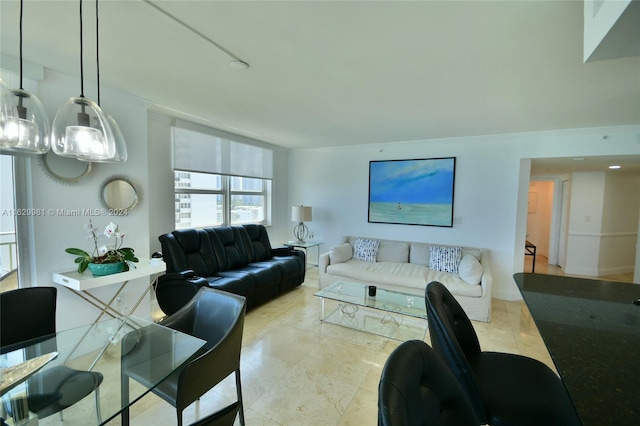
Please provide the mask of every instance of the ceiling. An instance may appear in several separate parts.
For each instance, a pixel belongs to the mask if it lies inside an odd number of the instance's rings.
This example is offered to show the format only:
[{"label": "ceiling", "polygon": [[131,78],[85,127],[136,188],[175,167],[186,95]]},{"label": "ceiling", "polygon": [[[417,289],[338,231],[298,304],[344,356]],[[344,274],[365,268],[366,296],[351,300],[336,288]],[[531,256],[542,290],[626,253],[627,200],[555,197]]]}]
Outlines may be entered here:
[{"label": "ceiling", "polygon": [[629,155],[626,156],[571,157],[533,159],[531,162],[531,176],[544,176],[557,175],[579,171],[592,172],[603,172],[612,171],[608,166],[617,165],[621,167],[615,170],[616,173],[627,173],[640,174],[640,155],[633,156]]},{"label": "ceiling", "polygon": [[[100,5],[100,61],[102,85],[140,96],[159,108],[192,121],[290,148],[332,146],[632,124],[640,124],[640,57],[583,63],[583,1],[374,1],[157,1],[153,2],[251,65],[245,70],[230,67],[230,56],[141,0],[101,0]],[[62,73],[79,76],[78,1],[26,1],[24,11],[24,59]],[[18,58],[18,0],[1,0],[1,55]],[[85,80],[95,81],[95,41],[94,2],[85,0]]]}]

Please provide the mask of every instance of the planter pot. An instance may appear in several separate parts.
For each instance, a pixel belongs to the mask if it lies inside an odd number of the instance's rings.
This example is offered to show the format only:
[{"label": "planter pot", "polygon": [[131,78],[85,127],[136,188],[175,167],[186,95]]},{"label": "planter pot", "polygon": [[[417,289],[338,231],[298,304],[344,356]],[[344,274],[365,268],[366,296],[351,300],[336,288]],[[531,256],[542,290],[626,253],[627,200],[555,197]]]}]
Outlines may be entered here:
[{"label": "planter pot", "polygon": [[89,271],[95,276],[104,276],[122,272],[124,270],[125,262],[119,262],[117,263],[105,263],[103,264],[89,263],[88,266]]}]

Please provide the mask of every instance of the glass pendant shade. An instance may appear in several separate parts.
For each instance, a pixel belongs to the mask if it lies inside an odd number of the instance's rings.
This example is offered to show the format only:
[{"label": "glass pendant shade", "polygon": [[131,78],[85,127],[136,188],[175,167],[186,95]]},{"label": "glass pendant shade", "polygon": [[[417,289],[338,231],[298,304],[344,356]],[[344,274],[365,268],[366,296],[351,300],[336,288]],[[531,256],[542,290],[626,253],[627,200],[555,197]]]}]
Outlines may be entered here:
[{"label": "glass pendant shade", "polygon": [[52,127],[52,148],[57,155],[77,158],[83,161],[101,161],[113,159],[116,154],[116,145],[113,132],[105,114],[96,103],[83,97],[75,97],[70,99],[57,111]]},{"label": "glass pendant shade", "polygon": [[128,156],[126,144],[123,134],[117,122],[113,119],[111,115],[107,114],[106,117],[114,136],[116,147],[116,154],[113,158],[104,160],[95,160],[93,161],[106,163],[125,162],[127,161]]},{"label": "glass pendant shade", "polygon": [[12,96],[10,91],[0,78],[0,148],[3,152],[7,149],[17,145],[19,133],[16,131],[17,127],[18,114],[15,106],[12,101]]},{"label": "glass pendant shade", "polygon": [[8,121],[7,125],[4,127],[4,131],[11,140],[17,135],[17,144],[10,146],[2,146],[2,152],[13,154],[44,154],[48,152],[50,148],[50,129],[49,120],[44,108],[38,98],[34,95],[22,89],[16,89],[11,91],[13,101],[17,111],[17,118]]}]

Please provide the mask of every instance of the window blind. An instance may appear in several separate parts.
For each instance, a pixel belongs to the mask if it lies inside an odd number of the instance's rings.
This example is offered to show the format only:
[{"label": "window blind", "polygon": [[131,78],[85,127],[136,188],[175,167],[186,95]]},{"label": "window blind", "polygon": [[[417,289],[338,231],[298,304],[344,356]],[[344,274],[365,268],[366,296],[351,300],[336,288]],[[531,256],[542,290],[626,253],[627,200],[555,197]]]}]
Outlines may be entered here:
[{"label": "window blind", "polygon": [[173,158],[173,169],[180,170],[265,179],[273,179],[273,150],[258,145],[259,141],[254,141],[248,138],[218,130],[208,128],[191,123],[176,120],[172,128]]}]

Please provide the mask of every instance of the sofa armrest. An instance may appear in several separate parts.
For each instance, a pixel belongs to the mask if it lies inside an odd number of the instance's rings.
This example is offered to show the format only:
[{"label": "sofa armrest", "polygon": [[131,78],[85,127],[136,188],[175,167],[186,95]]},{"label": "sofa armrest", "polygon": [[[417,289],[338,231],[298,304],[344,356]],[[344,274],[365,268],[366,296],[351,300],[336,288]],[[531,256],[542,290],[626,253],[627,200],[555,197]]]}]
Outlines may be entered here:
[{"label": "sofa armrest", "polygon": [[492,287],[492,283],[493,279],[490,265],[489,252],[488,250],[483,250],[482,256],[480,262],[483,268],[483,273],[480,285],[483,287],[483,295],[486,294],[491,298]]},{"label": "sofa armrest", "polygon": [[168,272],[161,276],[160,278],[165,280],[172,279],[184,280],[192,277],[196,276],[195,272],[192,270],[183,270],[185,271],[173,272]]},{"label": "sofa armrest", "polygon": [[273,248],[272,249],[272,256],[285,256],[294,254],[296,253],[293,253],[294,249],[293,247],[285,246],[281,246]]},{"label": "sofa armrest", "polygon": [[160,307],[165,314],[170,315],[177,311],[188,302],[197,292],[202,286],[208,286],[208,282],[205,278],[196,276],[193,271],[190,270],[177,273],[170,273],[160,276],[157,283],[155,291],[157,300]]},{"label": "sofa armrest", "polygon": [[328,252],[320,254],[319,259],[319,263],[318,267],[319,273],[326,273],[327,269],[327,268],[330,264],[330,257]]}]

